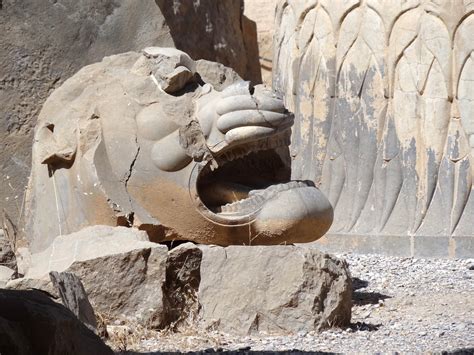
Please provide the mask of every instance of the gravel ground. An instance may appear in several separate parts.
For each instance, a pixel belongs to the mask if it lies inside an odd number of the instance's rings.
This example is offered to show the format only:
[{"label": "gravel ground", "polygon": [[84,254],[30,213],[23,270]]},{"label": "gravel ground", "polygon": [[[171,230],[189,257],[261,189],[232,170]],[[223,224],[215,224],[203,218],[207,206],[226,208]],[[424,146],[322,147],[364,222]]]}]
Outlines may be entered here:
[{"label": "gravel ground", "polygon": [[474,353],[474,259],[460,260],[400,258],[371,255],[344,254],[338,256],[346,259],[350,267],[354,286],[352,326],[346,329],[335,329],[319,333],[312,333],[281,337],[270,336],[234,337],[218,333],[199,334],[192,331],[178,334],[147,332],[144,336],[136,337],[127,349],[139,352],[178,352],[223,350],[243,352],[266,351],[272,352],[298,350],[302,352],[384,353],[395,352],[405,353],[436,352],[463,350],[463,353]]}]

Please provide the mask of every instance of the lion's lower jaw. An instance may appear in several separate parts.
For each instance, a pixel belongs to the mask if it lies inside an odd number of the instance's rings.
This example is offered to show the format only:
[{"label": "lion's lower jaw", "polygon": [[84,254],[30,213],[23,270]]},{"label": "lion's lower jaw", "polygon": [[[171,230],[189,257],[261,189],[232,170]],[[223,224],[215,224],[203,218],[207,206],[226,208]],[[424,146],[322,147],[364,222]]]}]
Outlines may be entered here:
[{"label": "lion's lower jaw", "polygon": [[277,237],[289,243],[304,243],[314,241],[322,237],[331,226],[333,219],[333,209],[326,197],[317,188],[310,186],[289,189],[281,192],[265,203],[257,217],[254,224],[255,231],[268,238]]}]

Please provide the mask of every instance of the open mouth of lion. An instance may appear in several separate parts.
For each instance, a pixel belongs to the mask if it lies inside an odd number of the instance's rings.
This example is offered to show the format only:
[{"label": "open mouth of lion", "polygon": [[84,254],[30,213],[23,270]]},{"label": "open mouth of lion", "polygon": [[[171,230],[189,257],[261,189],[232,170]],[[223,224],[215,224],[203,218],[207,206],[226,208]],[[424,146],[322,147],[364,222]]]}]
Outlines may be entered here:
[{"label": "open mouth of lion", "polygon": [[203,206],[221,222],[233,224],[237,222],[250,222],[267,202],[283,191],[310,186],[310,182],[300,181],[291,181],[291,170],[277,150],[289,145],[288,131],[284,133],[243,146],[235,147],[220,154],[216,158],[219,167],[212,169],[210,162],[201,170],[197,178],[196,185],[198,197]]}]

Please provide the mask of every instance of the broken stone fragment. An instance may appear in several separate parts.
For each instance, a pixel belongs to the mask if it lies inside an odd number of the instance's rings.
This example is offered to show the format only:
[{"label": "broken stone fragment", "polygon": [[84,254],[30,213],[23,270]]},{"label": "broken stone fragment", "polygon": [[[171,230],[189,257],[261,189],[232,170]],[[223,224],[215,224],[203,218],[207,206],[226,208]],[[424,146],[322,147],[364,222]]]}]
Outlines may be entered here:
[{"label": "broken stone fragment", "polygon": [[82,282],[95,311],[105,314],[114,318],[122,318],[135,319],[140,322],[153,326],[160,326],[163,322],[163,299],[161,290],[165,281],[167,250],[165,246],[147,241],[146,233],[132,228],[103,226],[95,226],[86,228],[76,233],[57,237],[52,246],[43,252],[32,255],[30,267],[24,280],[38,279],[43,280],[50,287],[47,279],[50,272],[61,272],[65,271],[75,274]]},{"label": "broken stone fragment", "polygon": [[127,319],[154,328],[162,328],[166,318],[166,311],[163,305],[163,295],[162,290],[166,274],[167,247],[155,243],[154,247],[139,248],[125,252],[73,263],[67,271],[75,274],[81,279],[96,312],[106,314],[115,319]]},{"label": "broken stone fragment", "polygon": [[[184,52],[172,48],[148,47],[143,50],[143,54],[148,60],[150,68],[151,74],[158,83],[161,89],[170,94],[174,93],[184,88],[187,84],[193,80],[196,70],[195,62]],[[144,61],[143,60],[138,62],[140,63]]]},{"label": "broken stone fragment", "polygon": [[150,243],[145,232],[131,228],[103,226],[98,226],[86,227],[78,232],[67,235],[62,235],[55,239],[52,245],[42,252],[31,255],[30,265],[25,275],[27,278],[48,279],[50,271],[62,272],[66,270],[75,262],[81,262],[101,257],[124,253],[136,250],[140,250],[148,248],[157,247],[157,244]]},{"label": "broken stone fragment", "polygon": [[188,69],[184,67],[180,66],[173,70],[172,72],[165,75],[162,82],[162,88],[165,92],[170,93],[174,93],[184,88],[186,84],[192,80],[194,74]]},{"label": "broken stone fragment", "polygon": [[67,308],[88,328],[97,334],[97,323],[96,316],[85,291],[80,279],[74,274],[66,272],[59,273],[54,271],[49,273],[51,281],[60,294],[62,304]]}]

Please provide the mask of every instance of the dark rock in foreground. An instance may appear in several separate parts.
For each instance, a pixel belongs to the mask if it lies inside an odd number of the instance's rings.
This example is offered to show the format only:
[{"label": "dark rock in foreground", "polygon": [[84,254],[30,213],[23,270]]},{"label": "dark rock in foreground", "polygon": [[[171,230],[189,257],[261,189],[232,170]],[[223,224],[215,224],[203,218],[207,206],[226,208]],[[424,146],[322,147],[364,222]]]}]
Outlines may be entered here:
[{"label": "dark rock in foreground", "polygon": [[68,310],[63,306],[53,301],[43,293],[39,291],[0,290],[0,354],[48,354],[53,355],[58,354],[114,354],[92,331],[85,326]]}]

